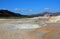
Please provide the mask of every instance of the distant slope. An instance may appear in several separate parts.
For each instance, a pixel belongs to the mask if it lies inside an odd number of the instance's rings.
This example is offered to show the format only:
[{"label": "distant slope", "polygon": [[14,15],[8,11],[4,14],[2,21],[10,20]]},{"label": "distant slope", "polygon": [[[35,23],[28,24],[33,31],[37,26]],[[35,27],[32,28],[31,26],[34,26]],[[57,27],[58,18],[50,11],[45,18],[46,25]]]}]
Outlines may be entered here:
[{"label": "distant slope", "polygon": [[21,16],[21,14],[16,13],[6,10],[0,10],[0,16],[5,16],[3,17],[8,16],[8,17],[15,16]]},{"label": "distant slope", "polygon": [[60,15],[60,12],[54,12],[56,13],[48,12],[43,12],[43,13],[31,15],[33,17],[34,17],[38,16],[36,17],[41,16],[56,16]]},{"label": "distant slope", "polygon": [[0,10],[0,18],[29,18],[41,16],[56,16],[60,15],[60,12],[54,12],[56,13],[49,12],[45,12],[37,14],[29,15],[24,15],[17,13],[12,12],[7,10]]},{"label": "distant slope", "polygon": [[6,10],[0,10],[0,18],[17,18],[28,17],[26,15],[22,15],[18,13],[16,13]]}]

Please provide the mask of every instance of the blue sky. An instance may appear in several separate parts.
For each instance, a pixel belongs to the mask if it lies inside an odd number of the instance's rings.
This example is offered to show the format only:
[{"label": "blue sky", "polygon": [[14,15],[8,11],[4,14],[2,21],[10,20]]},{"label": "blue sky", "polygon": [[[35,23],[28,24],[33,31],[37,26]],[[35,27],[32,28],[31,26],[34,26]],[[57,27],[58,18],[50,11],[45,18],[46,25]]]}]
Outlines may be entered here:
[{"label": "blue sky", "polygon": [[52,11],[52,12],[56,11],[60,11],[60,0],[0,0],[0,9],[7,9],[11,11],[23,14],[36,14],[40,12],[47,11]]}]

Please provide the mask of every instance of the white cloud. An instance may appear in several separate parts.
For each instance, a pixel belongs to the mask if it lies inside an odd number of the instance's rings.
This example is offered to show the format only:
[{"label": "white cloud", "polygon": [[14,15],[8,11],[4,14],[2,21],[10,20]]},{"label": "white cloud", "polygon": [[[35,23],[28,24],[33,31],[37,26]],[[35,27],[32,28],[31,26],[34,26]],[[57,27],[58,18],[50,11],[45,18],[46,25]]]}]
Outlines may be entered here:
[{"label": "white cloud", "polygon": [[21,8],[21,10],[25,10],[27,9]]},{"label": "white cloud", "polygon": [[26,11],[28,9],[20,8],[15,8],[15,10],[14,8],[15,12],[21,12],[21,13]]},{"label": "white cloud", "polygon": [[31,11],[32,11],[32,9],[28,10]]},{"label": "white cloud", "polygon": [[22,9],[18,8],[13,9],[17,12],[21,12],[21,10]]},{"label": "white cloud", "polygon": [[16,7],[14,10],[18,10]]},{"label": "white cloud", "polygon": [[45,13],[46,12],[50,12],[51,10],[51,8],[44,8]]},{"label": "white cloud", "polygon": [[13,10],[25,10],[27,9],[21,8],[16,8]]},{"label": "white cloud", "polygon": [[8,10],[6,8],[2,8],[4,10]]},{"label": "white cloud", "polygon": [[32,9],[20,8],[15,8],[14,10],[17,12],[31,12],[32,10]]},{"label": "white cloud", "polygon": [[44,8],[45,10],[49,10],[51,8]]}]

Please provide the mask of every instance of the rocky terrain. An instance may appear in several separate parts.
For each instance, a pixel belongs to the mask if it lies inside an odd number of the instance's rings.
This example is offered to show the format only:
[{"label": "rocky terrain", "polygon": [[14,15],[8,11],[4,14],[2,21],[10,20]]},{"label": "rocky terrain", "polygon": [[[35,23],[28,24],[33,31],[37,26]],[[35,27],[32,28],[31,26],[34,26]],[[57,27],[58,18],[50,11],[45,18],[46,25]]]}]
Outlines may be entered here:
[{"label": "rocky terrain", "polygon": [[[39,17],[29,18],[15,19],[0,19],[0,39],[60,39],[60,23],[59,22],[60,20],[58,20],[60,16],[55,16],[57,17]],[[56,22],[56,20],[57,20],[57,21]]]},{"label": "rocky terrain", "polygon": [[40,13],[42,14],[38,13],[40,14],[28,15],[24,15],[12,12],[11,12],[7,10],[0,10],[0,39],[60,39],[60,12],[52,13],[46,12]]}]

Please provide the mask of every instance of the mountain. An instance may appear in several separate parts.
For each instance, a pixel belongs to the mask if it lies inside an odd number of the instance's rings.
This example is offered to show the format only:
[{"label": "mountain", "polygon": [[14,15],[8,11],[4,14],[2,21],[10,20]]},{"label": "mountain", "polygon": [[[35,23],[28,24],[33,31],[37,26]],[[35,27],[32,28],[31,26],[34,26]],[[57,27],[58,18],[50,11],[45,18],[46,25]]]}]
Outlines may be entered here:
[{"label": "mountain", "polygon": [[59,16],[60,14],[60,12],[54,12],[56,13],[48,12],[44,12],[42,13],[36,14],[34,15],[30,15],[35,17],[36,16]]},{"label": "mountain", "polygon": [[0,10],[0,18],[29,18],[33,17],[42,16],[42,14],[38,14],[30,15],[24,15],[17,13],[12,12],[8,10]]},{"label": "mountain", "polygon": [[29,15],[24,15],[17,13],[12,12],[7,10],[0,10],[0,18],[29,18],[41,16],[56,16],[60,15],[60,12],[54,12],[56,13],[49,12],[45,12],[37,14]]},{"label": "mountain", "polygon": [[10,17],[13,16],[21,16],[21,14],[16,13],[6,10],[0,10],[0,16],[4,16],[2,17],[6,16]]},{"label": "mountain", "polygon": [[27,17],[27,15],[21,15],[23,14],[16,13],[6,10],[0,10],[0,18],[18,18]]},{"label": "mountain", "polygon": [[60,12],[54,12],[56,13],[48,12],[44,12],[43,15],[53,16],[57,16],[60,15]]}]

